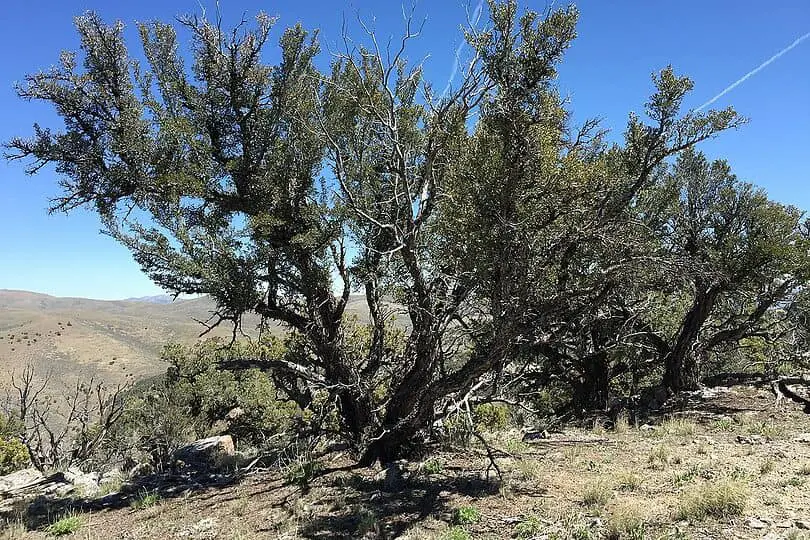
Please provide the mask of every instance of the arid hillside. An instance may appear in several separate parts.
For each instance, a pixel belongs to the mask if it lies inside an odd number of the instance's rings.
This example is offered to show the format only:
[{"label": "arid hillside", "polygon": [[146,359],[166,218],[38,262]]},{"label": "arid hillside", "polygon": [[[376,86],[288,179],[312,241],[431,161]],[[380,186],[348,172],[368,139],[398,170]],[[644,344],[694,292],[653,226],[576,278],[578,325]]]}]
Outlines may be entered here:
[{"label": "arid hillside", "polygon": [[[187,343],[196,340],[205,328],[200,322],[209,318],[214,306],[209,298],[180,300],[167,304],[132,301],[103,301],[78,298],[60,298],[26,291],[0,290],[0,381],[8,382],[12,373],[18,373],[27,365],[32,365],[39,376],[51,375],[51,380],[71,383],[77,378],[101,377],[110,384],[117,384],[128,379],[139,380],[162,373],[165,369],[159,358],[162,347],[169,342]],[[361,318],[365,318],[364,304],[358,296],[350,300],[348,310]],[[243,324],[243,332],[253,334],[258,322],[257,317],[247,317]],[[224,324],[207,335],[229,337],[232,330],[231,326]],[[282,331],[277,326],[272,331]]]},{"label": "arid hillside", "polygon": [[[129,301],[100,301],[77,298],[58,298],[30,292],[2,290],[0,294],[0,357],[3,379],[7,380],[11,373],[17,373],[30,363],[41,377],[48,373],[55,379],[96,376],[115,384],[131,377],[137,380],[160,373],[165,369],[158,358],[162,347],[169,341],[190,342],[197,338],[204,327],[193,319],[206,320],[213,305],[208,299],[185,300],[166,305]],[[223,328],[213,335],[225,335],[228,331]]]}]

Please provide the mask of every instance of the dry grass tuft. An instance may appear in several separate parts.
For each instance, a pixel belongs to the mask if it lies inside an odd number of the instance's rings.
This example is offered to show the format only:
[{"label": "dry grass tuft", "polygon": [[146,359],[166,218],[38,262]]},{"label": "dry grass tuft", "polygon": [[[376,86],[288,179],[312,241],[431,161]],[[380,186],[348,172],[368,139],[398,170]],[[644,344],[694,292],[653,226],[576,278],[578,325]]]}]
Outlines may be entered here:
[{"label": "dry grass tuft", "polygon": [[732,481],[723,481],[715,484],[707,484],[698,490],[690,493],[682,498],[676,513],[676,519],[683,520],[698,521],[709,517],[722,518],[741,515],[745,508],[748,497],[748,489],[743,483]]},{"label": "dry grass tuft", "polygon": [[595,482],[587,485],[586,486],[582,493],[582,502],[587,506],[602,506],[608,503],[612,499],[613,495],[612,490],[608,484],[601,480]]}]

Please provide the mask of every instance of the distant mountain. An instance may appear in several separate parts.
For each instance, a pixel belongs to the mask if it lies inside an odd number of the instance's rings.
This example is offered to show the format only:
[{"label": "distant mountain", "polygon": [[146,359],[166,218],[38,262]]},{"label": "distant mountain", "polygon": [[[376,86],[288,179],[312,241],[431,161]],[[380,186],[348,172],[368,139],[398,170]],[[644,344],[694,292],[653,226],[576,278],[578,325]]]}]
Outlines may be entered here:
[{"label": "distant mountain", "polygon": [[139,302],[151,303],[158,304],[169,304],[174,301],[174,297],[170,295],[164,294],[159,295],[128,298],[124,301]]}]

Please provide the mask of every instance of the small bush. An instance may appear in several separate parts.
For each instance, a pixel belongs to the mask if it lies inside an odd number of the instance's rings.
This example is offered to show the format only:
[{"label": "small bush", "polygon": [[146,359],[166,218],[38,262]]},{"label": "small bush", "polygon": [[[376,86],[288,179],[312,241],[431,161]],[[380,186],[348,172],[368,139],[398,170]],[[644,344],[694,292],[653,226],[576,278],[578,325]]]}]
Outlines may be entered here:
[{"label": "small bush", "polygon": [[613,427],[614,433],[627,433],[630,428],[629,420],[626,413],[622,412],[622,413],[618,415],[614,423]]},{"label": "small bush", "polygon": [[30,463],[30,457],[27,448],[19,439],[13,438],[4,438],[0,437],[0,475],[4,475],[24,468]]},{"label": "small bush", "polygon": [[633,540],[644,540],[645,536],[645,522],[642,515],[637,508],[630,507],[626,507],[612,513],[607,521],[605,536],[606,540],[620,540],[624,539]]},{"label": "small bush", "polygon": [[514,530],[514,537],[521,539],[528,539],[533,538],[539,535],[543,528],[543,523],[535,516],[529,516],[527,519],[517,524]]},{"label": "small bush", "polygon": [[674,461],[668,448],[664,445],[660,445],[651,449],[651,450],[648,456],[648,462],[653,469],[662,469]]},{"label": "small bush", "polygon": [[4,415],[0,412],[0,475],[4,475],[26,467],[30,462],[30,457],[26,447],[19,438],[23,432],[23,427],[20,422],[12,417]]},{"label": "small bush", "polygon": [[734,423],[729,419],[725,418],[715,421],[714,426],[715,430],[720,431],[728,432],[733,431],[734,427]]},{"label": "small bush", "polygon": [[444,469],[444,463],[440,459],[434,458],[428,460],[424,462],[423,466],[423,470],[428,474],[437,474],[441,473]]},{"label": "small bush", "polygon": [[746,428],[747,433],[754,435],[759,435],[768,439],[776,439],[781,437],[784,433],[784,429],[780,426],[776,425],[773,421],[762,421],[748,424]]},{"label": "small bush", "polygon": [[323,470],[323,466],[318,461],[302,461],[291,464],[288,468],[285,474],[285,478],[288,483],[302,486],[306,486]]},{"label": "small bush", "polygon": [[440,540],[471,540],[471,535],[465,530],[459,526],[454,526],[445,531]]},{"label": "small bush", "polygon": [[51,524],[46,529],[46,533],[53,536],[61,536],[74,533],[83,526],[80,516],[74,514],[66,516]]},{"label": "small bush", "polygon": [[803,476],[810,476],[810,463],[805,463],[800,466],[798,473],[799,474]]},{"label": "small bush", "polygon": [[705,485],[700,489],[682,499],[676,514],[677,518],[683,520],[702,520],[708,517],[722,518],[741,515],[744,511],[748,496],[748,491],[744,485],[737,482],[726,481],[718,483]]},{"label": "small bush", "polygon": [[686,469],[686,470],[675,473],[673,477],[673,482],[675,485],[679,485],[690,482],[695,479],[699,477],[705,477],[706,471],[696,464]]},{"label": "small bush", "polygon": [[475,407],[473,416],[476,426],[479,430],[483,430],[491,432],[500,431],[509,427],[509,409],[505,404],[491,403],[485,403]]},{"label": "small bush", "polygon": [[464,506],[455,509],[453,513],[453,524],[458,525],[468,525],[479,522],[481,518],[479,510],[472,506]]},{"label": "small bush", "polygon": [[459,413],[446,417],[443,421],[443,441],[446,445],[467,447],[470,443],[473,435],[473,427],[470,423],[466,414]]},{"label": "small bush", "polygon": [[695,434],[697,427],[694,421],[683,418],[667,418],[661,425],[662,432],[668,435],[685,436],[690,436]]}]

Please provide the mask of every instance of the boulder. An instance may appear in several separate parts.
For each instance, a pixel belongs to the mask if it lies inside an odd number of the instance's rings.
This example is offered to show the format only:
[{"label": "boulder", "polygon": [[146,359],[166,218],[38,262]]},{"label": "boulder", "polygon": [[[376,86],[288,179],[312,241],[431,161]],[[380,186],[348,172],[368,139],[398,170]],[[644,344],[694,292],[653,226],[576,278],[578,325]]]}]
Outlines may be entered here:
[{"label": "boulder", "polygon": [[33,486],[41,484],[45,479],[43,473],[33,468],[29,468],[16,471],[4,476],[0,476],[0,493],[8,493],[20,491]]},{"label": "boulder", "polygon": [[89,497],[95,496],[99,491],[101,476],[99,472],[90,472],[86,473],[75,467],[70,467],[64,472],[65,479],[75,487],[82,496]]},{"label": "boulder", "polygon": [[236,453],[234,443],[231,435],[221,435],[198,440],[177,450],[174,454],[174,459],[181,462],[186,465],[214,467],[219,466],[223,461],[233,457]]}]

